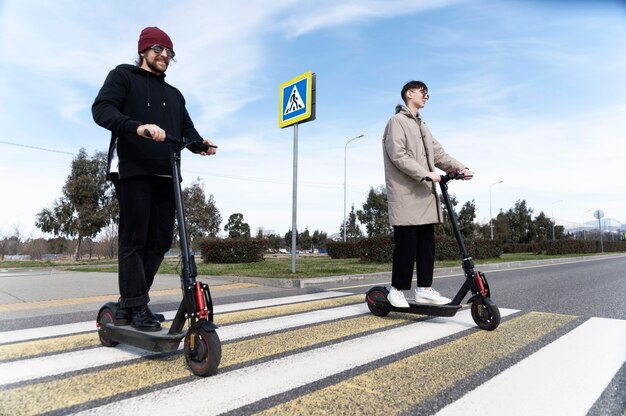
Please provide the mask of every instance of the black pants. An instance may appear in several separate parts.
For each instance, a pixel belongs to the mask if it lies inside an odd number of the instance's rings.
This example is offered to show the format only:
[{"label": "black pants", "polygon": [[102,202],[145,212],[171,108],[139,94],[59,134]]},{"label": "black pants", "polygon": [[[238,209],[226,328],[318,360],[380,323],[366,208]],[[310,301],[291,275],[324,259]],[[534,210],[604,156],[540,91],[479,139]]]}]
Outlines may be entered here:
[{"label": "black pants", "polygon": [[133,307],[147,304],[150,299],[148,293],[165,254],[170,248],[172,243],[175,214],[175,205],[172,182],[171,178],[152,176],[138,176],[114,181],[120,208],[119,237],[119,275],[120,307]]},{"label": "black pants", "polygon": [[417,286],[422,287],[428,287],[432,286],[435,256],[435,237],[433,224],[425,224],[427,225],[407,226],[394,226],[394,246],[392,270],[392,286],[399,290],[409,290],[411,286],[414,265],[417,259]]}]

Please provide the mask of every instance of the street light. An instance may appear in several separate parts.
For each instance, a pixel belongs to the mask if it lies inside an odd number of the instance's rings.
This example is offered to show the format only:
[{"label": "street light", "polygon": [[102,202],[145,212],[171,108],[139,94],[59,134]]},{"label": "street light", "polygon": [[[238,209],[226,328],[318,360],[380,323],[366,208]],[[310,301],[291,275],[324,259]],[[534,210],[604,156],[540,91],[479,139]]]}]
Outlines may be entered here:
[{"label": "street light", "polygon": [[489,223],[490,227],[490,232],[491,240],[493,240],[493,234],[492,215],[492,187],[503,182],[502,180],[499,181],[494,183],[490,185],[489,192],[489,201],[490,219]]},{"label": "street light", "polygon": [[355,137],[346,142],[344,149],[344,183],[343,181],[344,189],[344,210],[343,233],[343,240],[345,243],[346,239],[346,176],[347,154],[347,147],[349,143],[357,139],[364,137],[364,133],[360,135]]},{"label": "street light", "polygon": [[563,202],[563,200],[557,200],[552,203],[552,220],[553,224],[552,237],[553,242],[555,239],[555,223],[554,210],[554,206],[556,203]]}]

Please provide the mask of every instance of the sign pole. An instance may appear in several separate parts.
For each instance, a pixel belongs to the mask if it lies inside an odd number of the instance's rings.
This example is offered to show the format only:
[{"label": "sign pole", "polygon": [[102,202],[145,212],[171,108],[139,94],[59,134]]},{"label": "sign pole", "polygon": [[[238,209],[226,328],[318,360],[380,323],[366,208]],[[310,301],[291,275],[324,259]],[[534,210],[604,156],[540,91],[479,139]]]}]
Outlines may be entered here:
[{"label": "sign pole", "polygon": [[296,273],[296,264],[297,226],[296,222],[297,216],[297,177],[298,155],[298,124],[301,123],[315,120],[315,114],[316,76],[312,71],[308,71],[280,85],[279,90],[278,125],[282,128],[293,125],[294,127],[293,152],[293,185],[292,208],[292,224],[291,228],[292,236],[291,248],[292,260],[292,273]]},{"label": "sign pole", "polygon": [[298,123],[294,123],[293,153],[293,181],[292,204],[292,240],[291,244],[292,246],[291,250],[292,264],[292,273],[296,273],[296,254],[297,232],[296,220],[297,216],[297,179],[298,157]]}]

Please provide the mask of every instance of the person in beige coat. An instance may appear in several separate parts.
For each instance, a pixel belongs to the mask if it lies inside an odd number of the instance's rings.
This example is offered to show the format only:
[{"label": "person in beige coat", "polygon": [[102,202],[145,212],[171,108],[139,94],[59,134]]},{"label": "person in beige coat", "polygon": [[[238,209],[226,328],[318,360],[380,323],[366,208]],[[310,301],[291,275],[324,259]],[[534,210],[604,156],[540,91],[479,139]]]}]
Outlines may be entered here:
[{"label": "person in beige coat", "polygon": [[432,288],[435,254],[435,242],[434,225],[442,222],[443,216],[436,186],[441,177],[435,171],[435,167],[445,171],[459,171],[464,174],[466,179],[471,179],[473,172],[460,162],[446,153],[442,146],[434,138],[419,114],[429,97],[427,85],[420,81],[411,81],[403,86],[401,93],[404,104],[396,106],[396,114],[388,120],[383,139],[383,149],[389,220],[394,232],[394,246],[392,270],[392,286],[388,296],[389,303],[397,307],[409,307],[402,290],[410,290],[414,265],[417,259],[417,286],[415,292],[415,300],[419,303],[447,304],[452,300],[442,296]]}]

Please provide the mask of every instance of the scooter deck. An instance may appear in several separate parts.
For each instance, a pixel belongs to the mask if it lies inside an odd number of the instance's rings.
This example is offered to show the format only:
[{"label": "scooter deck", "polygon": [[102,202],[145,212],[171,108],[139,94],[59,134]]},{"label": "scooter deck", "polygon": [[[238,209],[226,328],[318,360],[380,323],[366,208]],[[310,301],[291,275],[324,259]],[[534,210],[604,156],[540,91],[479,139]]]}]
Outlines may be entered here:
[{"label": "scooter deck", "polygon": [[172,352],[178,350],[180,342],[187,332],[183,332],[176,334],[169,334],[169,328],[163,328],[159,331],[149,332],[138,330],[129,325],[121,326],[116,326],[112,323],[104,323],[99,330],[104,336],[119,343],[131,345],[140,348],[157,352]]},{"label": "scooter deck", "polygon": [[454,316],[463,305],[442,304],[444,305],[436,304],[430,304],[418,303],[410,299],[406,299],[409,304],[409,308],[401,308],[393,306],[387,301],[376,301],[376,304],[381,306],[391,311],[425,315],[430,315],[448,317]]}]

